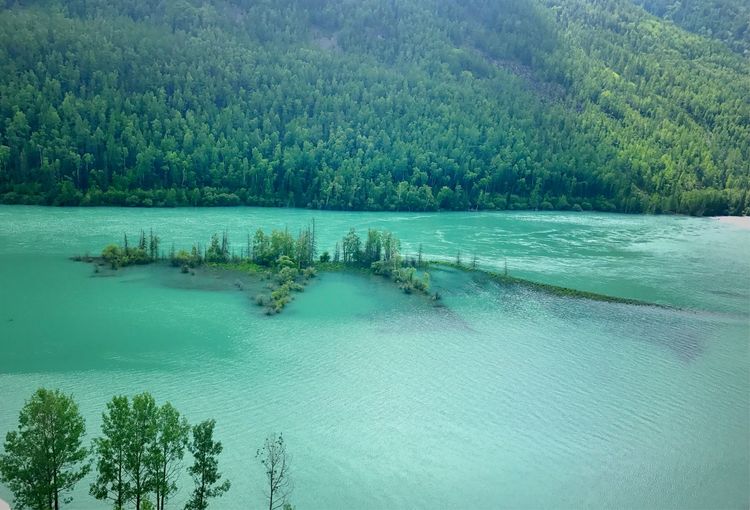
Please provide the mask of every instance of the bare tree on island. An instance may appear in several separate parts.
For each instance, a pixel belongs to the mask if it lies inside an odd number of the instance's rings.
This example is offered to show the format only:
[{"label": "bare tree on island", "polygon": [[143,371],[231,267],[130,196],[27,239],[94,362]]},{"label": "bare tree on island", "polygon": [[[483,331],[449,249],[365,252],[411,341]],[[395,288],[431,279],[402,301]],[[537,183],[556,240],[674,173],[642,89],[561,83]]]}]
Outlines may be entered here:
[{"label": "bare tree on island", "polygon": [[274,433],[267,437],[262,448],[258,450],[255,457],[259,459],[265,470],[267,484],[265,494],[269,502],[268,510],[290,509],[292,508],[287,499],[293,488],[289,474],[289,457],[286,450],[286,446],[281,433],[277,435]]}]

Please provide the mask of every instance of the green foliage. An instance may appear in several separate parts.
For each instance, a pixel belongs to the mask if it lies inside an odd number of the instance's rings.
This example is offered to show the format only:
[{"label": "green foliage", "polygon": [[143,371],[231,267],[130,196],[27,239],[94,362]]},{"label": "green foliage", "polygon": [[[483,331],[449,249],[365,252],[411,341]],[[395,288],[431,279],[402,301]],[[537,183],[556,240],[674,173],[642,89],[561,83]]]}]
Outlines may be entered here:
[{"label": "green foliage", "polygon": [[410,259],[409,264],[413,267],[403,267],[404,261],[400,254],[400,241],[389,231],[368,230],[368,235],[363,248],[361,241],[353,227],[342,241],[343,263],[350,266],[363,267],[378,275],[392,279],[406,293],[411,293],[415,291],[422,293],[429,293],[429,274],[425,272],[420,280],[416,275],[416,266],[421,267],[423,265],[421,244],[420,246],[417,259]]},{"label": "green foliage", "polygon": [[222,476],[218,469],[218,457],[223,449],[222,444],[213,438],[215,420],[208,420],[192,427],[192,439],[187,446],[194,459],[194,464],[187,469],[195,484],[195,488],[185,507],[186,510],[206,510],[211,499],[221,497],[230,487],[230,480],[221,481]]},{"label": "green foliage", "polygon": [[[256,295],[256,303],[262,306],[267,306],[267,314],[278,313],[293,299],[292,292],[299,292],[304,289],[303,284],[317,274],[314,267],[316,248],[314,221],[311,225],[300,231],[296,239],[287,231],[273,230],[269,236],[262,229],[258,229],[252,239],[248,237],[247,252],[242,251],[240,256],[230,254],[230,245],[227,233],[223,233],[221,240],[217,234],[212,235],[205,253],[201,254],[200,246],[194,244],[190,252],[183,250],[176,251],[173,246],[169,253],[168,260],[172,266],[181,268],[182,273],[189,273],[193,269],[205,264],[255,274],[268,269],[273,276],[273,282],[270,286],[271,295]],[[148,242],[142,232],[137,247],[129,247],[126,235],[123,246],[109,245],[102,250],[102,259],[114,269],[134,264],[144,264],[158,261],[158,246],[160,239],[151,232]],[[76,260],[92,260],[88,257],[75,257]],[[157,509],[160,504],[157,500]]]},{"label": "green foliage", "polygon": [[[137,510],[164,510],[170,497],[177,491],[176,483],[180,476],[185,449],[189,448],[195,462],[188,472],[197,483],[186,509],[207,509],[209,499],[220,496],[229,489],[229,481],[222,481],[217,469],[222,446],[213,440],[214,420],[206,421],[192,428],[192,441],[188,423],[170,403],[158,407],[151,394],[143,393],[132,398],[116,396],[108,403],[102,417],[102,435],[93,440],[93,452],[96,459],[97,475],[89,490],[96,499],[110,502],[115,510],[133,507]],[[72,498],[67,495],[89,471],[88,450],[82,446],[85,433],[84,421],[73,398],[56,391],[38,389],[20,412],[18,430],[8,432],[0,460],[0,480],[14,493],[16,506],[20,509],[49,510],[71,502]]]},{"label": "green foliage", "polygon": [[428,272],[423,272],[421,279],[418,277],[416,269],[413,267],[404,267],[396,270],[392,275],[393,281],[399,284],[399,288],[405,293],[409,294],[416,292],[427,294],[429,293],[430,276]]},{"label": "green foliage", "polygon": [[94,439],[94,454],[96,458],[97,477],[90,489],[91,495],[100,500],[110,500],[114,505],[115,510],[122,509],[131,498],[131,487],[129,479],[124,472],[126,455],[131,446],[130,442],[131,426],[131,412],[128,398],[123,396],[116,396],[107,405],[107,411],[102,416],[102,436]]},{"label": "green foliage", "polygon": [[288,231],[273,230],[269,236],[261,229],[257,229],[252,242],[252,260],[262,266],[294,267],[305,267],[311,265],[314,261],[314,236],[312,228],[308,227],[302,230],[296,240]]},{"label": "green foliage", "polygon": [[83,443],[85,424],[73,399],[56,390],[52,391],[41,388],[26,402],[19,415],[18,430],[7,433],[4,445],[4,453],[0,455],[0,482],[6,484],[13,494],[18,508],[46,509],[59,508],[62,504],[70,502],[71,498],[66,496],[88,472],[90,467],[87,462],[88,452]]},{"label": "green foliage", "polygon": [[123,468],[130,481],[131,491],[131,499],[134,503],[136,510],[141,510],[143,502],[154,488],[154,481],[149,472],[149,450],[155,443],[158,431],[157,418],[158,408],[153,397],[146,392],[133,397],[130,410],[129,431],[129,447],[125,454]]},{"label": "green foliage", "polygon": [[121,250],[119,246],[112,244],[105,246],[102,252],[102,259],[109,264],[110,264],[113,269],[115,269],[122,266],[125,259],[125,255],[123,250]]},{"label": "green foliage", "polygon": [[[97,477],[89,492],[99,500],[109,500],[115,509],[120,509],[131,503],[138,509],[154,508],[163,510],[168,499],[177,489],[176,485],[181,461],[188,441],[189,427],[186,421],[170,403],[158,407],[150,394],[144,393],[134,397],[131,403],[126,396],[115,396],[108,404],[102,420],[102,436],[94,439],[94,450],[97,461]],[[150,501],[153,494],[155,506]]]},{"label": "green foliage", "polygon": [[194,268],[198,266],[202,263],[202,259],[196,246],[192,249],[190,253],[185,250],[180,250],[170,256],[170,262],[173,267],[185,267]]},{"label": "green foliage", "polygon": [[156,418],[157,434],[154,442],[149,450],[149,456],[148,465],[155,495],[156,510],[164,510],[168,498],[177,491],[176,481],[179,476],[179,469],[189,437],[190,428],[187,422],[171,404],[167,402],[158,409]]},{"label": "green foliage", "polygon": [[382,259],[382,237],[380,231],[369,229],[363,252],[360,257],[363,264],[370,265],[374,262],[378,261]]},{"label": "green foliage", "polygon": [[303,270],[303,275],[305,279],[308,279],[316,277],[318,273],[315,267],[308,267]]},{"label": "green foliage", "polygon": [[277,282],[281,285],[286,285],[292,283],[298,275],[299,271],[294,267],[284,266],[279,265],[280,269],[276,275]]},{"label": "green foliage", "polygon": [[[741,213],[750,205],[749,59],[728,51],[717,38],[740,54],[748,49],[747,6],[739,0],[677,3],[665,0],[635,0],[656,13],[702,35],[694,35],[649,14],[629,0],[584,1],[580,0],[468,0],[461,2],[422,0],[343,2],[339,0],[260,2],[127,2],[34,0],[6,3],[0,17],[0,137],[0,200],[7,203],[107,205],[151,207],[255,205],[367,210],[439,210],[551,208],[634,212]],[[294,248],[302,267],[315,260],[315,240]],[[262,248],[255,259],[266,266],[279,255],[266,259]],[[222,258],[221,246],[210,257]]]},{"label": "green foliage", "polygon": [[343,262],[346,264],[359,263],[363,258],[361,250],[361,241],[354,228],[351,228],[348,234],[344,238],[342,242],[342,246]]},{"label": "green foliage", "polygon": [[210,243],[205,256],[205,261],[209,263],[223,263],[229,260],[229,247],[227,234],[225,232],[220,243],[218,234],[214,234],[211,239]]},{"label": "green foliage", "polygon": [[153,261],[149,255],[147,251],[141,248],[136,248],[129,250],[126,261],[123,265],[142,265],[147,264]]},{"label": "green foliage", "polygon": [[269,306],[269,310],[278,313],[291,301],[291,286],[288,284],[282,284],[271,292],[270,299],[271,297],[271,302]]},{"label": "green foliage", "polygon": [[252,243],[252,260],[256,263],[263,266],[280,268],[289,267],[303,268],[313,264],[315,255],[315,243],[314,230],[309,226],[300,232],[296,240],[288,231],[273,230],[269,236],[261,229],[256,230]]},{"label": "green foliage", "polygon": [[127,241],[127,236],[125,236],[124,246],[121,247],[114,244],[110,244],[103,249],[101,256],[104,261],[110,265],[112,269],[134,265],[145,265],[156,261],[159,256],[159,238],[155,236],[151,232],[148,244],[143,230],[140,233],[139,244],[135,247],[129,247]]},{"label": "green foliage", "polygon": [[692,32],[721,41],[734,51],[750,58],[750,4],[743,0],[702,0],[698,1],[684,0],[634,0],[637,4],[641,5],[650,12],[674,23]]}]

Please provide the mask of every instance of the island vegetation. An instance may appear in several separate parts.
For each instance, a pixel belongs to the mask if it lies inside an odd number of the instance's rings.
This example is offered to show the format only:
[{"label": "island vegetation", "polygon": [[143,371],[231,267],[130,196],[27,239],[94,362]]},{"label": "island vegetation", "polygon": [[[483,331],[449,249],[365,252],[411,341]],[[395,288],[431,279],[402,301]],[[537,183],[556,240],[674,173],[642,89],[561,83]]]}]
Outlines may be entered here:
[{"label": "island vegetation", "polygon": [[[209,419],[192,426],[169,401],[159,406],[151,394],[143,393],[131,397],[116,396],[108,403],[102,417],[101,435],[95,438],[91,446],[84,445],[86,431],[85,422],[73,397],[59,391],[39,388],[20,410],[17,431],[7,432],[3,452],[0,456],[0,481],[8,486],[13,493],[18,510],[57,510],[73,501],[70,492],[94,468],[96,476],[90,487],[91,496],[109,504],[115,510],[165,510],[171,497],[179,490],[178,484],[184,472],[183,460],[187,452],[193,461],[186,471],[194,483],[194,488],[185,505],[184,510],[207,510],[212,500],[221,497],[232,486],[219,470],[218,461],[224,447],[214,437],[216,421]],[[256,453],[266,480],[266,497],[270,510],[278,509],[293,510],[288,498],[291,492],[290,465],[285,443],[281,434],[270,434]]]},{"label": "island vegetation", "polygon": [[[436,302],[441,301],[440,293],[431,291],[431,271],[449,268],[466,272],[506,285],[518,286],[557,296],[631,305],[664,306],[659,304],[537,282],[510,275],[506,263],[502,272],[480,267],[478,255],[474,254],[467,260],[459,249],[453,261],[425,259],[421,244],[413,256],[402,254],[401,242],[394,234],[386,230],[368,229],[366,237],[362,238],[352,227],[331,252],[326,250],[319,254],[314,221],[294,236],[287,230],[273,230],[268,234],[260,228],[252,235],[248,234],[246,241],[239,251],[233,248],[226,233],[213,235],[206,245],[196,243],[189,249],[176,250],[174,246],[166,253],[160,250],[161,239],[151,231],[147,236],[142,230],[134,246],[125,234],[121,245],[111,244],[105,247],[99,257],[75,256],[74,260],[94,263],[96,273],[106,269],[115,270],[129,266],[157,263],[177,268],[184,274],[193,276],[198,268],[209,268],[252,276],[265,282],[264,291],[254,296],[253,301],[269,315],[280,313],[320,272],[350,272],[381,277],[397,286],[404,293],[421,295]],[[242,284],[236,281],[236,286],[242,290]]]},{"label": "island vegetation", "polygon": [[269,234],[259,228],[252,236],[248,234],[246,244],[238,252],[232,249],[227,234],[214,234],[206,245],[194,244],[190,250],[171,248],[166,255],[160,249],[161,238],[152,232],[147,235],[142,230],[136,244],[132,244],[125,234],[122,245],[110,244],[103,249],[100,257],[76,256],[74,260],[95,263],[97,272],[106,267],[113,270],[129,266],[156,263],[166,263],[186,274],[194,274],[195,269],[205,266],[253,275],[266,280],[266,292],[257,294],[253,300],[269,315],[281,312],[297,293],[303,291],[309,280],[316,277],[319,271],[353,270],[381,276],[395,283],[403,292],[429,295],[430,277],[420,252],[416,258],[404,258],[401,253],[401,243],[391,232],[369,229],[364,241],[353,228],[337,243],[333,252],[324,251],[318,256],[314,221],[295,237],[288,230],[272,230]]}]

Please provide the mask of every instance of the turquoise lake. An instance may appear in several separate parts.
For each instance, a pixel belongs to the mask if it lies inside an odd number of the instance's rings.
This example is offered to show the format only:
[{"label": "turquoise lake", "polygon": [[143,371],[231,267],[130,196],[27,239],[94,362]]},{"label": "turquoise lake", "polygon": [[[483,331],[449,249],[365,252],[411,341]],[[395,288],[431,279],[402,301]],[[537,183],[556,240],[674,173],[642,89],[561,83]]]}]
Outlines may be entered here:
[{"label": "turquoise lake", "polygon": [[[233,488],[211,507],[228,510],[263,507],[263,472],[254,455],[266,435],[282,430],[292,457],[293,501],[297,509],[692,508],[747,508],[750,497],[750,230],[713,219],[580,213],[354,213],[252,208],[202,209],[71,209],[0,206],[0,435],[15,427],[22,403],[41,385],[74,394],[86,419],[89,437],[98,436],[103,406],[114,395],[150,391],[159,402],[171,401],[192,423],[215,417],[218,437],[225,446],[219,463]],[[193,277],[160,267],[127,268],[110,277],[95,276],[91,265],[69,261],[70,255],[98,252],[104,245],[152,228],[163,238],[163,247],[185,248],[225,229],[238,252],[257,227],[299,229],[315,218],[320,248],[329,250],[351,227],[389,229],[402,239],[403,252],[414,255],[420,242],[428,258],[455,259],[458,250],[467,263],[475,253],[481,266],[537,281],[662,304],[669,307],[645,307],[556,297],[526,289],[504,286],[452,271],[435,271],[432,284],[443,294],[442,307],[403,293],[386,281],[348,274],[321,274],[280,316],[268,317],[228,280],[206,275]],[[108,508],[88,495],[88,480],[76,488],[70,509],[91,510]],[[187,497],[188,479],[167,508],[182,508]],[[8,489],[0,485],[0,498],[13,501]]]}]

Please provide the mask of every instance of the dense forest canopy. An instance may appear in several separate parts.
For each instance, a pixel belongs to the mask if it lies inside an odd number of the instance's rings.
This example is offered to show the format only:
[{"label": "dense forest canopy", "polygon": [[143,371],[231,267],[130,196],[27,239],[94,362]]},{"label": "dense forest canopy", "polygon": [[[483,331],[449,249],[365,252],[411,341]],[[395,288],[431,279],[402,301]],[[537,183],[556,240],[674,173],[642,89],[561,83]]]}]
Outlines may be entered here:
[{"label": "dense forest canopy", "polygon": [[[6,0],[0,14],[0,201],[7,203],[151,206],[204,205],[254,205],[366,210],[569,209],[702,214],[741,214],[750,211],[750,60],[741,54],[749,34],[735,14],[748,11],[737,0],[712,1],[730,7],[705,11],[657,1],[509,0],[179,0],[106,2],[102,0]],[[725,30],[690,28],[720,24]]]},{"label": "dense forest canopy", "polygon": [[750,58],[750,3],[745,0],[636,0],[637,4],[641,5],[650,12],[665,19],[670,20],[689,31],[720,40],[733,50]]}]

